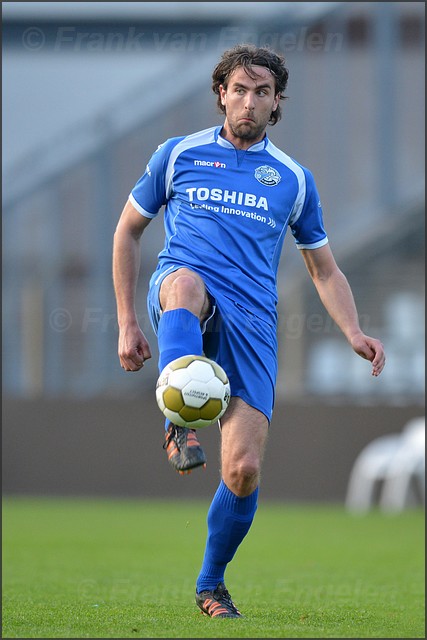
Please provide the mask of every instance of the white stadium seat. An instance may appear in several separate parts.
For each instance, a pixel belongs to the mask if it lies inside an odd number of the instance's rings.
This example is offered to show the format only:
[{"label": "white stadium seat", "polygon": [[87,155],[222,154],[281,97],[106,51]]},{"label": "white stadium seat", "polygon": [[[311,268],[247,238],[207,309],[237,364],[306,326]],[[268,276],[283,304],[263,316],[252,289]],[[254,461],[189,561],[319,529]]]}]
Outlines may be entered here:
[{"label": "white stadium seat", "polygon": [[382,511],[400,511],[408,507],[425,503],[425,417],[419,417],[408,422],[400,434],[385,435],[377,438],[364,447],[356,459],[350,474],[345,504],[349,511],[366,511],[377,505]]}]

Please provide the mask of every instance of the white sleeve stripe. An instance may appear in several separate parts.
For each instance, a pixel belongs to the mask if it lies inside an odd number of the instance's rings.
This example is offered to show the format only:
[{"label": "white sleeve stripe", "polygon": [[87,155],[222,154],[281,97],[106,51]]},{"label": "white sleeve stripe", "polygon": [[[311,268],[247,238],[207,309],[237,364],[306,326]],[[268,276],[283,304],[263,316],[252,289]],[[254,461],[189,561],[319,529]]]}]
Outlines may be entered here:
[{"label": "white sleeve stripe", "polygon": [[215,141],[215,131],[217,127],[211,127],[211,128],[192,134],[186,137],[174,147],[170,155],[165,175],[165,188],[166,198],[170,198],[172,190],[172,181],[175,162],[178,156],[184,151],[189,148],[206,145]]},{"label": "white sleeve stripe", "polygon": [[295,174],[298,181],[298,193],[293,206],[288,224],[291,225],[295,224],[302,212],[304,206],[306,194],[306,181],[304,172],[302,169],[292,158],[282,151],[269,141],[267,145],[267,151]]},{"label": "white sleeve stripe", "polygon": [[139,213],[145,217],[149,218],[153,218],[156,216],[158,212],[154,213],[149,212],[139,205],[139,204],[131,193],[129,196],[129,200],[133,206]]},{"label": "white sleeve stripe", "polygon": [[321,240],[315,243],[307,244],[298,244],[296,245],[298,249],[308,249],[308,250],[312,249],[316,249],[321,247],[329,243],[327,236]]}]

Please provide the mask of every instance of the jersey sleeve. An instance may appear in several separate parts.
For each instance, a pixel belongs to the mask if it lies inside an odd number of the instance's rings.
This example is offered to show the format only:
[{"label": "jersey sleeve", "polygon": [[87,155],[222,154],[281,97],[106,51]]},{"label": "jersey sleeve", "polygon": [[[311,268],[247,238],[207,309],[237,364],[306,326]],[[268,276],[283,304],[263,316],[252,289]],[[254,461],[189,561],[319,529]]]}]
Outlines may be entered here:
[{"label": "jersey sleeve", "polygon": [[328,238],[324,228],[322,207],[313,176],[310,171],[304,168],[305,184],[305,194],[301,193],[302,197],[297,198],[290,220],[289,225],[297,246],[300,249],[316,249],[328,243]]},{"label": "jersey sleeve", "polygon": [[157,148],[148,163],[144,173],[134,186],[129,196],[129,200],[138,212],[145,217],[150,218],[154,218],[158,213],[160,209],[167,201],[167,193],[166,176],[170,155],[173,148],[180,139],[173,138],[168,140]]}]

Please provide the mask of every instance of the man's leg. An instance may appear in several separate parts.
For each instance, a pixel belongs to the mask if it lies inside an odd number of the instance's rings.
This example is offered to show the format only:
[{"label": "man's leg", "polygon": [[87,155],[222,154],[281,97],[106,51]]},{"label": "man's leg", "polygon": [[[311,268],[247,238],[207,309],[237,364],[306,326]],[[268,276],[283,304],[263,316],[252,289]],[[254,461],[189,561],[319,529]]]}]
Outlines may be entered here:
[{"label": "man's leg", "polygon": [[[159,370],[162,371],[165,366],[178,357],[191,354],[201,355],[203,349],[201,328],[200,323],[207,315],[209,311],[209,299],[202,279],[192,271],[182,268],[165,277],[160,289],[160,303],[163,311],[158,326]],[[167,432],[165,446],[170,464],[180,473],[189,473],[191,469],[206,464],[206,458],[193,430],[175,426],[166,421],[165,428]]]},{"label": "man's leg", "polygon": [[250,529],[257,507],[258,487],[262,462],[268,431],[268,421],[265,415],[247,404],[241,398],[233,397],[221,423],[221,455],[222,479],[210,507],[208,515],[208,533],[203,563],[196,585],[196,603],[208,616],[237,617],[239,613],[234,606],[224,586],[224,574],[227,566],[234,556],[239,546]]},{"label": "man's leg", "polygon": [[192,271],[182,268],[165,277],[160,288],[160,303],[163,312],[158,325],[159,365],[160,372],[169,362],[178,357],[191,354],[202,355],[202,336],[200,324],[209,312],[209,301],[205,286],[200,276]]}]

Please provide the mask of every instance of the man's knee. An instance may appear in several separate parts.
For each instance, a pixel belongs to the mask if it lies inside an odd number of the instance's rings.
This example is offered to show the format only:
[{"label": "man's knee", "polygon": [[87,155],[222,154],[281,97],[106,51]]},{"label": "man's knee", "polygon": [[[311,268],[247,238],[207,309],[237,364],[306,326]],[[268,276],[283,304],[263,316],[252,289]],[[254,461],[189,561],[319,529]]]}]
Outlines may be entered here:
[{"label": "man's knee", "polygon": [[259,483],[261,468],[261,461],[253,456],[245,456],[240,459],[229,462],[223,466],[222,473],[224,480],[228,487],[237,495],[243,497],[252,493]]},{"label": "man's knee", "polygon": [[160,300],[162,308],[164,311],[176,308],[185,308],[201,318],[205,310],[207,296],[205,287],[202,279],[195,273],[187,269],[180,269],[165,278],[160,291]]},{"label": "man's knee", "polygon": [[187,271],[186,272],[177,274],[171,285],[171,290],[175,295],[192,300],[199,297],[202,302],[205,294],[203,282],[197,275]]}]

